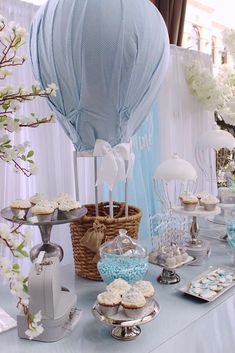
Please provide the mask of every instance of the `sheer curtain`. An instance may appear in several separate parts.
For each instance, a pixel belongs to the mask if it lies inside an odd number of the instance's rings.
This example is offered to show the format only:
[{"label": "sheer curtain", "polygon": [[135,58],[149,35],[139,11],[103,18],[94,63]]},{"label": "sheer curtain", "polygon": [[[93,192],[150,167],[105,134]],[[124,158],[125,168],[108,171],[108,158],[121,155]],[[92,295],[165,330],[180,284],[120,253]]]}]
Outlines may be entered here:
[{"label": "sheer curtain", "polygon": [[[0,208],[6,207],[13,200],[17,198],[27,198],[37,192],[44,192],[49,198],[53,198],[60,192],[66,192],[75,197],[73,159],[73,146],[58,123],[43,125],[35,129],[25,129],[17,136],[15,141],[30,141],[31,145],[35,152],[35,160],[38,166],[38,174],[29,178],[17,174],[13,171],[11,166],[0,161]],[[32,19],[38,7],[22,1],[16,0],[0,0],[0,12],[7,20],[16,22],[28,30]],[[79,159],[80,203],[92,202],[94,198],[92,189],[86,187],[93,176],[91,160],[87,159]],[[72,259],[72,249],[70,243],[69,225],[60,226],[55,226],[52,231],[52,241],[61,245],[65,251],[63,263],[71,263]],[[35,80],[31,70],[31,65],[29,59],[24,65],[14,70],[14,74],[8,82],[13,85],[17,85],[21,84],[29,88]],[[23,104],[20,114],[28,115],[32,112],[36,112],[41,116],[45,116],[50,112],[45,99],[38,98],[32,102]],[[32,227],[34,234],[30,247],[40,242],[40,237],[38,229],[36,226]],[[23,49],[27,52],[27,44]],[[4,248],[0,250],[4,253]]]},{"label": "sheer curtain", "polygon": [[211,59],[210,55],[195,51],[186,49],[171,45],[171,51],[170,62],[167,76],[161,89],[159,97],[160,125],[161,136],[165,136],[161,140],[161,155],[160,159],[163,160],[170,157],[176,152],[180,157],[189,161],[196,168],[198,175],[198,189],[202,190],[208,187],[204,176],[198,167],[195,158],[195,146],[198,138],[204,131],[212,129],[214,122],[214,113],[203,110],[203,105],[197,101],[195,97],[191,95],[185,78],[184,71],[185,65],[191,64],[194,61],[198,61],[202,67],[212,69]]}]

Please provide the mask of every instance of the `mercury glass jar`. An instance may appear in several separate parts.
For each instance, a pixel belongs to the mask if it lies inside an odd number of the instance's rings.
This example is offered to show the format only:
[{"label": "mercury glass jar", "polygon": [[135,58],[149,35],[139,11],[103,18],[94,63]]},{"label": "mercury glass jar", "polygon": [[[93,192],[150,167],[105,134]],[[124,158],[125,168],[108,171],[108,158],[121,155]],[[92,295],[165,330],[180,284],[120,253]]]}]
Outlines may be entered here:
[{"label": "mercury glass jar", "polygon": [[140,244],[127,235],[127,230],[121,229],[118,236],[113,239],[112,241],[108,241],[101,245],[100,250],[100,256],[101,258],[97,265],[97,267],[102,278],[107,285],[116,279],[121,278],[125,280],[130,284],[132,284],[144,278],[149,267],[148,260],[147,252],[145,248]]}]

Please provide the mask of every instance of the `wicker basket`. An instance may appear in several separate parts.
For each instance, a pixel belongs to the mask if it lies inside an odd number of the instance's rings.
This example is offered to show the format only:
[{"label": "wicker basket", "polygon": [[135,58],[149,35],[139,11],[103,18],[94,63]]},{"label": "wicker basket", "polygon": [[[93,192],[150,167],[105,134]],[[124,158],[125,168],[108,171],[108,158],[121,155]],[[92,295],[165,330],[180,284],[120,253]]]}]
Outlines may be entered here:
[{"label": "wicker basket", "polygon": [[109,202],[104,203],[99,203],[99,217],[95,216],[95,204],[83,205],[88,209],[88,213],[78,221],[70,224],[70,227],[72,243],[75,268],[76,274],[89,279],[96,280],[102,280],[97,269],[97,263],[93,261],[95,253],[81,244],[81,240],[86,232],[93,227],[95,221],[105,226],[103,242],[113,239],[118,233],[118,229],[127,229],[128,235],[137,240],[139,225],[141,219],[142,213],[140,209],[134,206],[128,205],[128,217],[125,217],[125,203],[114,202],[114,218],[109,218]]}]

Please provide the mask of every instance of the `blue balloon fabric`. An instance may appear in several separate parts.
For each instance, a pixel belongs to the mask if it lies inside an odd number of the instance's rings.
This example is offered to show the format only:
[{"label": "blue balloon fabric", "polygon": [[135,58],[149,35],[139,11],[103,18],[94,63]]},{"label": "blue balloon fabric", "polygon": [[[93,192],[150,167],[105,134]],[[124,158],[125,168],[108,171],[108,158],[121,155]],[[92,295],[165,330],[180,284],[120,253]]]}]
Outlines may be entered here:
[{"label": "blue balloon fabric", "polygon": [[37,13],[31,28],[30,39],[30,52],[35,75],[44,88],[53,81],[58,87],[57,97],[50,97],[50,105],[55,112],[59,121],[74,145],[77,151],[93,151],[96,139],[102,139],[114,146],[122,142],[128,142],[148,115],[156,96],[167,69],[169,52],[169,42],[166,26],[160,14],[154,5],[148,0],[50,0]]}]

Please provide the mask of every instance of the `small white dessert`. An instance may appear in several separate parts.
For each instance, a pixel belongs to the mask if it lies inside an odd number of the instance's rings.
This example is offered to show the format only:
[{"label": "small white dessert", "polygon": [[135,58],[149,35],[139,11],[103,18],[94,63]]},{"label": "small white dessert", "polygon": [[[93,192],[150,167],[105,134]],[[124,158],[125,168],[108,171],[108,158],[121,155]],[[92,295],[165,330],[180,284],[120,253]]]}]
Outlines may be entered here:
[{"label": "small white dessert", "polygon": [[200,206],[203,206],[203,204],[201,200],[204,198],[207,198],[211,196],[208,192],[202,191],[204,192],[200,192],[196,195],[198,199]]},{"label": "small white dessert", "polygon": [[31,206],[31,204],[28,200],[20,199],[15,199],[10,205],[12,212],[15,217],[19,217],[20,214],[22,216],[19,218],[26,217],[27,213]]},{"label": "small white dessert", "polygon": [[46,200],[46,196],[42,193],[36,193],[36,194],[30,197],[30,199],[29,199],[32,205],[35,205],[44,200]]},{"label": "small white dessert", "polygon": [[27,200],[21,199],[17,199],[13,201],[10,205],[11,208],[14,208],[22,210],[27,209],[31,207],[31,203]]},{"label": "small white dessert", "polygon": [[69,194],[65,193],[62,192],[61,194],[60,192],[54,201],[58,204],[60,205],[61,203],[65,203],[67,201],[73,201],[72,197]]},{"label": "small white dessert", "polygon": [[75,217],[78,216],[78,211],[81,207],[81,205],[78,201],[72,200],[68,200],[60,203],[58,208],[60,213],[62,213],[67,218]]},{"label": "small white dessert", "polygon": [[212,290],[208,290],[207,292],[204,292],[200,294],[201,297],[206,299],[210,299],[214,297],[217,293],[216,292]]},{"label": "small white dessert", "polygon": [[145,298],[147,303],[153,302],[152,301],[153,297],[155,293],[155,291],[153,285],[148,281],[138,281],[132,286],[134,287],[141,291]]},{"label": "small white dessert", "polygon": [[174,256],[170,256],[172,257],[167,257],[166,260],[166,266],[170,268],[174,268],[175,267],[177,263],[176,264],[176,260]]},{"label": "small white dessert", "polygon": [[143,309],[146,303],[146,300],[142,292],[136,288],[132,286],[129,290],[124,293],[122,297],[121,304],[123,306],[125,314],[129,317],[133,319],[135,319],[140,318],[143,312]]},{"label": "small white dessert", "polygon": [[128,283],[128,282],[120,278],[118,279],[116,279],[106,287],[107,291],[114,291],[118,293],[122,296],[125,292],[129,290],[131,287]]},{"label": "small white dessert", "polygon": [[101,313],[102,313],[105,315],[113,315],[117,313],[119,306],[121,302],[121,297],[118,293],[109,291],[108,291],[98,294],[97,299],[97,301],[99,305]]},{"label": "small white dessert", "polygon": [[217,198],[213,196],[208,196],[210,197],[206,197],[201,199],[201,203],[204,207],[204,209],[208,211],[212,211],[215,210],[216,206],[219,202],[219,198],[218,200]]},{"label": "small white dessert", "polygon": [[184,191],[180,194],[179,198],[181,203],[181,206],[183,206],[183,202],[182,204],[183,199],[189,197],[193,195],[193,193],[189,191]]},{"label": "small white dessert", "polygon": [[196,207],[198,204],[198,198],[196,196],[192,195],[190,196],[188,196],[182,199],[182,203],[184,208],[184,210],[189,211],[194,211]]},{"label": "small white dessert", "polygon": [[54,208],[50,205],[44,205],[38,204],[34,206],[33,206],[31,210],[32,210],[32,214],[37,217],[39,221],[51,221],[54,212]]}]

